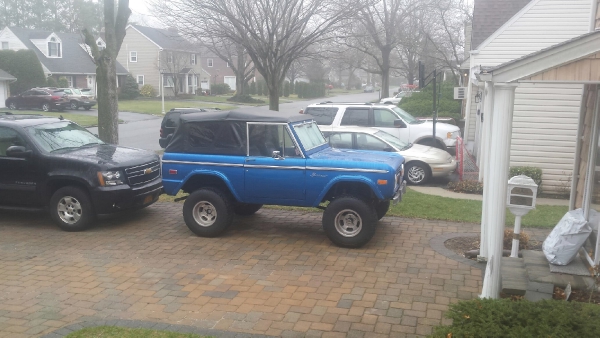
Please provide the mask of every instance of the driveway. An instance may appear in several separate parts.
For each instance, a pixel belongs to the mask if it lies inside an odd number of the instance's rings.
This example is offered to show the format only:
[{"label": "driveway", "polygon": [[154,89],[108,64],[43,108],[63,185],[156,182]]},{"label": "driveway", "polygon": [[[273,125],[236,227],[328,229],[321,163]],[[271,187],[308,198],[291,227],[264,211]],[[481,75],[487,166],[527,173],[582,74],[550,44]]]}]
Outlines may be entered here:
[{"label": "driveway", "polygon": [[158,203],[139,212],[104,220],[88,231],[77,233],[62,232],[53,225],[45,214],[0,213],[0,337],[28,337],[39,336],[79,322],[122,319],[191,326],[206,329],[277,336],[344,337],[401,337],[429,334],[433,326],[448,321],[441,318],[451,302],[477,297],[481,284],[481,270],[437,254],[430,245],[430,239],[443,234],[479,231],[476,225],[386,217],[379,223],[376,237],[362,249],[344,249],[333,246],[321,230],[321,214],[317,213],[263,209],[252,217],[238,217],[229,231],[220,238],[202,238],[192,235],[183,222],[180,204]]}]

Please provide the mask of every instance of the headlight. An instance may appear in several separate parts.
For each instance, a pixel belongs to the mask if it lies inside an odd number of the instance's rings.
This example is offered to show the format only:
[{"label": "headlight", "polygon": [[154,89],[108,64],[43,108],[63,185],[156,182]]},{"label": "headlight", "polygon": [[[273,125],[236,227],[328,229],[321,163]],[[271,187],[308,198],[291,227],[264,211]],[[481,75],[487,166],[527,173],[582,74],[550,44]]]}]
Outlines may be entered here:
[{"label": "headlight", "polygon": [[460,137],[460,130],[459,130],[452,132],[448,132],[447,134],[447,138],[450,139],[457,139],[455,138]]},{"label": "headlight", "polygon": [[103,171],[97,173],[98,178],[100,186],[114,186],[123,184],[121,172],[117,171]]}]

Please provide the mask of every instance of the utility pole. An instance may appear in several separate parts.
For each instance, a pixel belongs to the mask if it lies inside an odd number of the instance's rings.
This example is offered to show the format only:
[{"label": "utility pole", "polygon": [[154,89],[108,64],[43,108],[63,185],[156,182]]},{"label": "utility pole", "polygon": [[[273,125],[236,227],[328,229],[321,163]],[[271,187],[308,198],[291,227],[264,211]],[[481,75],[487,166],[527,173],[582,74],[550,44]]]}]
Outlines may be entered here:
[{"label": "utility pole", "polygon": [[[430,83],[433,85],[433,101],[432,122],[433,126],[432,137],[432,147],[438,147],[436,134],[437,114],[438,111],[437,106],[438,99],[437,78],[438,73],[436,69],[426,77],[425,76],[425,68],[423,64],[419,60],[418,64],[419,76],[419,89],[422,90]],[[428,84],[426,81],[431,76],[432,78]]]}]

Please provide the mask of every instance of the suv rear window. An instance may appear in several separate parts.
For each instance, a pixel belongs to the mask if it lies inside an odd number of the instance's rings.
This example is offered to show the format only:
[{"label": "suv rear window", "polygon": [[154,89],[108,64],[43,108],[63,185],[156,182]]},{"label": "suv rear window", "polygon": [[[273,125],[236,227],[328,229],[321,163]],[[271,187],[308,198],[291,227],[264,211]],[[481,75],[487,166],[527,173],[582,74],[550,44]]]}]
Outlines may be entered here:
[{"label": "suv rear window", "polygon": [[339,108],[331,107],[309,107],[305,109],[305,114],[309,114],[313,116],[318,125],[330,125],[332,124],[337,112],[338,112]]}]

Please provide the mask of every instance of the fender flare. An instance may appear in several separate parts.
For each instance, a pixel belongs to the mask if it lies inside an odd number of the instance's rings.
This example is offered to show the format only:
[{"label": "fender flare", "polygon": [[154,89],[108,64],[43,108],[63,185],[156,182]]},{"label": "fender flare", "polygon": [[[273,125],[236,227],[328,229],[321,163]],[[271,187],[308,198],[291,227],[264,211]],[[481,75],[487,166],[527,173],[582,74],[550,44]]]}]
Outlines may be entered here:
[{"label": "fender flare", "polygon": [[233,186],[226,176],[222,173],[217,171],[211,170],[206,170],[200,169],[198,170],[194,170],[188,173],[184,179],[176,186],[178,191],[192,178],[199,175],[208,176],[214,176],[220,178],[225,184],[232,194],[236,200],[241,201],[241,197],[233,187]]},{"label": "fender flare", "polygon": [[336,177],[327,184],[323,189],[316,199],[312,206],[315,207],[319,205],[321,201],[324,197],[335,184],[342,182],[363,183],[367,185],[372,191],[378,199],[383,200],[384,198],[383,194],[377,187],[373,181],[369,179],[364,176],[356,176],[342,175]]}]

